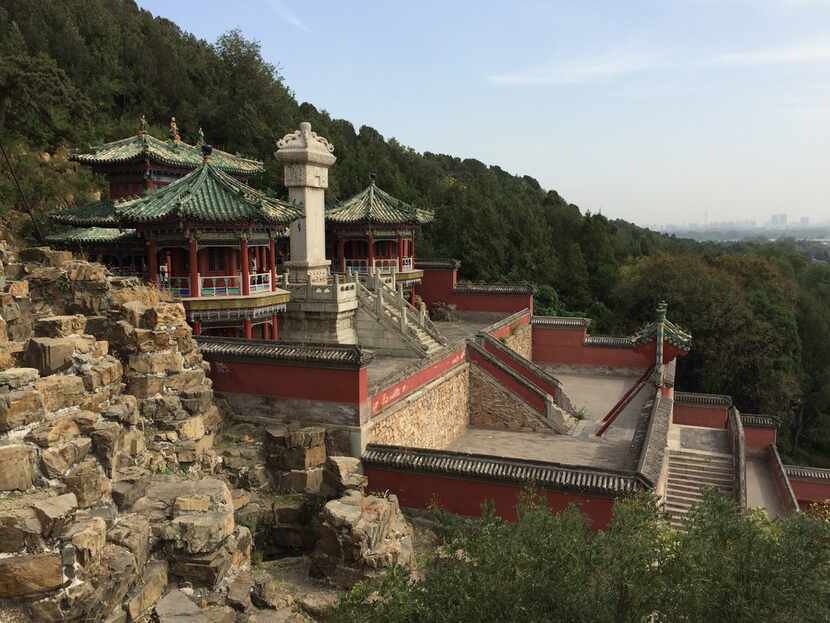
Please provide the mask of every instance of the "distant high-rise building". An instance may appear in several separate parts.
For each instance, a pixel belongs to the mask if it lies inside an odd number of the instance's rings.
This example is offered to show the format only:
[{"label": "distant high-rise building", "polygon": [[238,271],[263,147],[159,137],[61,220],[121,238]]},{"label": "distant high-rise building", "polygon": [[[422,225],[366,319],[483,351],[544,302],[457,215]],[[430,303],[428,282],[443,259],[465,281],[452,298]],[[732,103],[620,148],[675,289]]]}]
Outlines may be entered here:
[{"label": "distant high-rise building", "polygon": [[800,224],[803,226],[809,226],[810,224],[810,218],[808,217],[801,217],[800,220]]},{"label": "distant high-rise building", "polygon": [[775,214],[771,216],[770,225],[775,226],[787,226],[788,218],[786,214]]}]

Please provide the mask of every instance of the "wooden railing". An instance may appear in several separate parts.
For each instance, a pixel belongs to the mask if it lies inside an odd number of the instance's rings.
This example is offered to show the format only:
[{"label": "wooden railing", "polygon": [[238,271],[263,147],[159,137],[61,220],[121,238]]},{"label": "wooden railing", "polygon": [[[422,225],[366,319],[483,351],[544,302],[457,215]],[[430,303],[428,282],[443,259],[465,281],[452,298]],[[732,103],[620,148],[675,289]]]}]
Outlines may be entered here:
[{"label": "wooden railing", "polygon": [[271,275],[269,271],[265,273],[255,273],[250,275],[250,292],[256,292],[271,291]]},{"label": "wooden railing", "polygon": [[162,275],[160,278],[160,289],[168,291],[175,297],[187,297],[191,296],[191,286],[189,277],[174,276],[170,277]]}]

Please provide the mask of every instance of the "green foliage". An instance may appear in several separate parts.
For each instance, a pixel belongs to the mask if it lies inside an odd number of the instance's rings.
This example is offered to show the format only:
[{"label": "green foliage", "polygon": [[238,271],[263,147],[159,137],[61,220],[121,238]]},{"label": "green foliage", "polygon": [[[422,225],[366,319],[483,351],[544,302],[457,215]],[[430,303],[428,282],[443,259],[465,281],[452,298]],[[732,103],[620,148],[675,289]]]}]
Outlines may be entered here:
[{"label": "green foliage", "polygon": [[330,616],[336,623],[473,622],[566,622],[719,621],[742,622],[771,621],[822,621],[830,617],[827,575],[830,564],[830,524],[802,514],[774,522],[759,514],[740,514],[731,501],[711,492],[692,515],[687,534],[671,529],[658,511],[655,498],[645,494],[617,503],[612,523],[606,531],[593,533],[576,507],[555,515],[534,497],[523,499],[517,523],[507,523],[491,515],[452,532],[416,582],[398,568],[376,581],[359,585],[343,599]]}]

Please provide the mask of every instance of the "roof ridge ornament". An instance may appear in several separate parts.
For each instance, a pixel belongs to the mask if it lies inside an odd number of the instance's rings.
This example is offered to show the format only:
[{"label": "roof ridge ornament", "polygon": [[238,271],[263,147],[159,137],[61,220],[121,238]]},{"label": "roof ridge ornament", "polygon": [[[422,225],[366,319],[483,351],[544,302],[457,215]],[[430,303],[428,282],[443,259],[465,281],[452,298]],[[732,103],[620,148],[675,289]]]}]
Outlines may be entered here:
[{"label": "roof ridge ornament", "polygon": [[198,127],[198,140],[197,144],[201,146],[201,145],[205,145],[205,136],[202,127]]},{"label": "roof ridge ornament", "polygon": [[142,113],[139,118],[139,130],[138,134],[143,137],[147,131],[147,121],[145,115]]},{"label": "roof ridge ornament", "polygon": [[174,143],[181,143],[181,138],[178,129],[175,116],[172,116],[170,122],[169,127],[171,138]]}]

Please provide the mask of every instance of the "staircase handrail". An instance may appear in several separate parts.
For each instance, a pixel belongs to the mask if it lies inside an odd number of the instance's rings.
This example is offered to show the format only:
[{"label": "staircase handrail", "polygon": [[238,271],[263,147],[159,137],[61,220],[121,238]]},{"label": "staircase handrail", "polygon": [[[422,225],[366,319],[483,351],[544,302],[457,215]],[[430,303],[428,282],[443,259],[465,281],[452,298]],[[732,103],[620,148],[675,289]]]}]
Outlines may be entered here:
[{"label": "staircase handrail", "polygon": [[425,311],[421,311],[416,308],[404,298],[399,295],[397,291],[390,287],[382,280],[378,278],[376,281],[388,296],[394,297],[404,304],[401,307],[406,315],[408,324],[412,324],[420,326],[430,337],[443,346],[447,345],[447,339],[437,329]]},{"label": "staircase handrail", "polygon": [[[380,322],[392,323],[394,321],[388,315],[377,308],[376,303],[378,294],[372,291],[358,279],[354,279],[357,289],[358,299],[364,306],[364,310],[375,317]],[[399,324],[397,327],[400,331],[402,336],[415,350],[423,355],[427,355],[427,350],[419,340],[412,325],[407,324],[405,331]],[[384,307],[387,303],[383,301]]]}]

